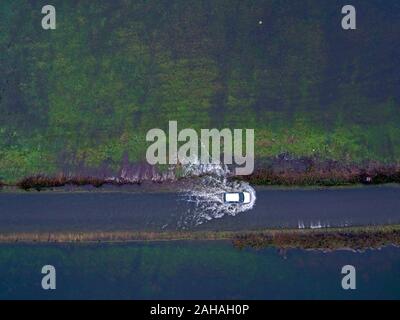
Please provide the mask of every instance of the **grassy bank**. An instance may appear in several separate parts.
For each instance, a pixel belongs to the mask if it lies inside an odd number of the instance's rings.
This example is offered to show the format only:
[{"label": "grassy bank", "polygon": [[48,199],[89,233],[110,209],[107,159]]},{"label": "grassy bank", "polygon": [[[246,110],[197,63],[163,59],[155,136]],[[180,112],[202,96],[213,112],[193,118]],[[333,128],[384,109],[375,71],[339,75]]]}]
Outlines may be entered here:
[{"label": "grassy bank", "polygon": [[248,247],[257,248],[274,247],[282,249],[289,249],[293,248],[331,250],[342,249],[349,249],[360,250],[370,248],[379,248],[389,245],[400,245],[400,225],[393,225],[389,226],[358,227],[346,228],[338,228],[314,230],[309,229],[303,230],[270,230],[248,231],[204,231],[206,232],[192,231],[154,232],[126,231],[121,231],[103,232],[99,231],[89,232],[58,232],[50,233],[46,232],[0,233],[0,243],[13,243],[18,242],[27,243],[68,243],[91,242],[119,242],[142,241],[167,241],[190,240],[226,240],[231,241],[236,248],[243,248]]},{"label": "grassy bank", "polygon": [[[120,182],[115,182],[104,179],[93,177],[77,177],[67,178],[63,176],[59,177],[49,177],[38,175],[21,179],[15,184],[4,184],[0,182],[0,189],[7,186],[13,188],[27,191],[34,190],[38,191],[51,190],[68,186],[75,187],[82,187],[89,186],[97,188],[107,185],[114,185],[118,186],[131,185],[139,185],[153,181]],[[272,173],[260,171],[248,177],[243,178],[239,177],[238,179],[246,181],[253,185],[266,186],[339,186],[362,184],[366,184],[362,178],[355,178],[350,180],[340,177],[324,177],[303,175],[287,176],[277,176]],[[382,182],[375,183],[373,184],[390,183],[400,183],[400,179],[385,178]],[[173,187],[177,182],[177,180],[170,180],[162,182],[154,181],[152,182],[159,185],[161,183]]]},{"label": "grassy bank", "polygon": [[[297,157],[286,152],[275,157],[266,158],[261,161],[256,161],[256,167],[252,175],[232,177],[232,179],[242,179],[254,185],[299,186],[337,186],[361,184],[375,184],[400,183],[400,164],[385,164],[371,161],[358,164],[351,162],[323,159],[319,157]],[[130,175],[126,176],[126,171],[91,174],[84,175],[80,174],[67,174],[60,172],[56,175],[40,174],[23,178],[9,185],[25,190],[35,189],[39,190],[68,186],[92,186],[98,188],[104,185],[139,185],[143,183],[153,182],[157,184],[164,184],[172,186],[178,182],[184,182],[187,178],[181,177],[178,166],[175,170],[169,169],[168,174],[160,168],[146,164],[137,164],[130,168]]]}]

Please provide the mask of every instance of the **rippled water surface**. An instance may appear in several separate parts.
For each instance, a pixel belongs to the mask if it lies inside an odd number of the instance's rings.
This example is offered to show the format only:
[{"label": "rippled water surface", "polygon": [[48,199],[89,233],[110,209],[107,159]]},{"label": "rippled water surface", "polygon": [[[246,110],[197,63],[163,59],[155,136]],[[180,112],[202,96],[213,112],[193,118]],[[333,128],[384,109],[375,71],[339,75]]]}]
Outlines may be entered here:
[{"label": "rippled water surface", "polygon": [[[312,251],[292,250],[280,255],[275,249],[255,250],[236,250],[228,242],[191,242],[145,243],[110,245],[0,245],[0,299],[22,299],[128,299],[319,299],[400,299],[400,249],[390,247],[379,250],[360,253],[345,251],[326,253]],[[57,286],[56,291],[43,291],[40,285],[42,277],[41,267],[50,263],[56,268]],[[357,289],[353,291],[344,291],[341,286],[341,267],[348,264],[355,266],[356,272]]]}]

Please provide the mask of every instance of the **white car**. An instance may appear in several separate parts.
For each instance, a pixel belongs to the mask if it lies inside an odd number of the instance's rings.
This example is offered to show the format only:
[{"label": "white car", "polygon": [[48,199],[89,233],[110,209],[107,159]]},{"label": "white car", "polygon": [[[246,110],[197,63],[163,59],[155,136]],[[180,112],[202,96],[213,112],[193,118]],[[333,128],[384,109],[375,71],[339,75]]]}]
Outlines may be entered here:
[{"label": "white car", "polygon": [[243,191],[245,192],[225,192],[223,198],[225,203],[236,203],[247,204],[251,202],[251,196],[249,192]]}]

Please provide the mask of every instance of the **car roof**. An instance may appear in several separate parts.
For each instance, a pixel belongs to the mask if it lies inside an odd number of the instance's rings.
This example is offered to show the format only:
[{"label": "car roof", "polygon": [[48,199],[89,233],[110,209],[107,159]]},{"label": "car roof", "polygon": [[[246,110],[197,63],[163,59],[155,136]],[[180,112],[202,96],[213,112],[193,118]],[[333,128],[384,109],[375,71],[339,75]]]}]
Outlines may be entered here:
[{"label": "car roof", "polygon": [[225,200],[228,201],[236,201],[234,202],[240,201],[240,193],[238,192],[228,192],[230,193],[225,193]]}]

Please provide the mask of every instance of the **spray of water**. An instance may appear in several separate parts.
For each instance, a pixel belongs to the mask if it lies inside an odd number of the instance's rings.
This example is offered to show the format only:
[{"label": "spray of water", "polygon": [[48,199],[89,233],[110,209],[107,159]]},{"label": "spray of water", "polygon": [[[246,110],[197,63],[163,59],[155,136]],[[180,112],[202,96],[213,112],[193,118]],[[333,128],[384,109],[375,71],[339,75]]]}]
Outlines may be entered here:
[{"label": "spray of water", "polygon": [[[227,166],[222,164],[202,164],[196,158],[192,158],[186,164],[182,166],[182,175],[188,178],[193,178],[189,184],[182,188],[182,200],[190,204],[189,208],[182,217],[179,223],[179,227],[184,228],[192,227],[203,223],[213,219],[221,218],[225,216],[235,216],[238,214],[252,209],[255,204],[256,196],[255,190],[247,183],[243,181],[234,181],[229,178],[231,172]],[[251,202],[247,204],[239,204],[225,203],[223,199],[224,192],[243,192],[245,191],[249,192],[251,196]]]}]

